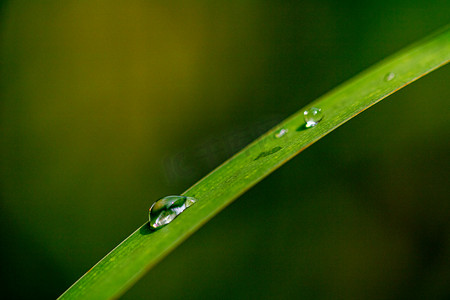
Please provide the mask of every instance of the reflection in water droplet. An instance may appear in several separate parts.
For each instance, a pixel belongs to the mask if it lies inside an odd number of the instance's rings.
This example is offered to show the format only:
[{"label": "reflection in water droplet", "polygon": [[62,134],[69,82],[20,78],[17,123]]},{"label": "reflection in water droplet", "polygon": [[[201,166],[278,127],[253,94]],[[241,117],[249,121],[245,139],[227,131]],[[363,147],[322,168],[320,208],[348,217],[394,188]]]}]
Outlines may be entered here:
[{"label": "reflection in water droplet", "polygon": [[167,196],[155,202],[151,207],[149,211],[149,218],[150,226],[154,229],[158,229],[165,225],[167,225],[187,208],[194,204],[197,200],[193,197],[179,196]]},{"label": "reflection in water droplet", "polygon": [[275,136],[276,138],[280,138],[284,136],[288,131],[288,130],[283,128],[276,132]]},{"label": "reflection in water droplet", "polygon": [[306,123],[305,127],[306,126],[308,128],[316,126],[322,119],[323,118],[323,114],[320,108],[314,108],[314,107],[304,111],[304,119]]},{"label": "reflection in water droplet", "polygon": [[390,81],[394,79],[396,75],[394,74],[396,73],[390,72],[388,73],[387,73],[384,79],[386,80],[384,81]]}]

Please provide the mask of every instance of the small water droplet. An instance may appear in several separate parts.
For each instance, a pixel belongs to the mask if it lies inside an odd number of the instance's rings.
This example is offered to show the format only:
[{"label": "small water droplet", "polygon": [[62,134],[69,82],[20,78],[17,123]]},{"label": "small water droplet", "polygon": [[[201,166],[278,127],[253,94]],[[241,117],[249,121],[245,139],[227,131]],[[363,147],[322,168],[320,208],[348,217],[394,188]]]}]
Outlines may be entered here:
[{"label": "small water droplet", "polygon": [[288,129],[284,129],[284,128],[276,132],[275,136],[276,138],[280,138],[284,136],[288,131]]},{"label": "small water droplet", "polygon": [[316,108],[314,107],[304,111],[304,119],[306,123],[306,125],[304,125],[308,128],[316,126],[323,118],[323,114],[320,108]]},{"label": "small water droplet", "polygon": [[167,196],[155,202],[151,207],[149,211],[149,218],[150,226],[154,229],[158,229],[168,224],[180,214],[187,208],[194,204],[197,200],[193,197],[181,196]]},{"label": "small water droplet", "polygon": [[387,73],[384,79],[386,80],[384,81],[390,81],[394,79],[396,75],[394,74],[396,73],[390,72],[388,73]]}]

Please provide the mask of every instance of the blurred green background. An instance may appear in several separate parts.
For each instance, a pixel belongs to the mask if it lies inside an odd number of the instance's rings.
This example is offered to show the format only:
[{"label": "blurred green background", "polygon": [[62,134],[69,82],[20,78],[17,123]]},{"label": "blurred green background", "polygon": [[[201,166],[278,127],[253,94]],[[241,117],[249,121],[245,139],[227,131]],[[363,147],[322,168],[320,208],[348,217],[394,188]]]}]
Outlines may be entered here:
[{"label": "blurred green background", "polygon": [[[324,93],[383,58],[450,22],[449,0],[375,1],[177,1],[162,3],[155,1],[2,1],[0,10],[0,131],[1,233],[0,254],[2,295],[11,298],[54,299],[147,219],[147,210],[156,199],[171,194],[179,194],[264,131]],[[446,66],[383,101],[323,139],[249,191],[168,256],[122,297],[126,299],[276,299],[280,298],[319,299],[450,299],[450,284],[449,126],[450,68]]]}]

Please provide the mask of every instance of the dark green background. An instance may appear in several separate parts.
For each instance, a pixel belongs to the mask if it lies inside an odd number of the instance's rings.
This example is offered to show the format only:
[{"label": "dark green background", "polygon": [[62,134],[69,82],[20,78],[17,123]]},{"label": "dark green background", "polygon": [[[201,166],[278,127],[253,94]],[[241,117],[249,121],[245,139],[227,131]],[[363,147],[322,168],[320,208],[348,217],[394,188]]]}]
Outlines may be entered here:
[{"label": "dark green background", "polygon": [[[162,4],[156,1],[0,1],[0,97],[0,181],[1,185],[0,222],[1,294],[10,298],[56,298],[104,255],[146,221],[148,208],[158,198],[171,194],[179,194],[258,135],[324,93],[383,58],[450,22],[449,0],[397,1],[309,1],[179,1]],[[450,214],[448,181],[450,69],[446,66],[383,101],[323,139],[245,194],[166,258],[125,295],[123,299],[274,299],[281,298],[320,299],[447,299],[450,295]]]}]

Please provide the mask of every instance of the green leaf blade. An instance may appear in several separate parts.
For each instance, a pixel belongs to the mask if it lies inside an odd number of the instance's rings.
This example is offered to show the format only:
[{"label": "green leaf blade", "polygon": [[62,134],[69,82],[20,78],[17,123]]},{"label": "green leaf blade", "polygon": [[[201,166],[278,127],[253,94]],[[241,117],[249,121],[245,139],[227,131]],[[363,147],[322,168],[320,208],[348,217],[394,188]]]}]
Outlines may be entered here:
[{"label": "green leaf blade", "polygon": [[[147,222],[113,250],[63,294],[59,299],[108,299],[118,297],[166,255],[239,196],[304,149],[366,109],[403,87],[450,61],[450,30],[447,28],[442,31],[405,49],[361,73],[318,99],[272,129],[216,169],[183,194],[197,198],[198,202],[183,213],[168,225],[156,231],[151,231]],[[303,111],[311,107],[321,108],[325,116],[317,126],[308,129],[304,128]],[[281,128],[288,129],[287,133],[281,138],[275,138],[275,132]],[[391,72],[396,75],[392,80],[386,81],[385,76]]]}]

